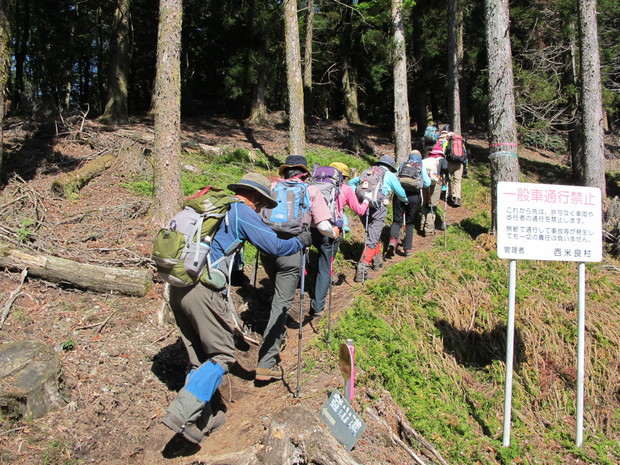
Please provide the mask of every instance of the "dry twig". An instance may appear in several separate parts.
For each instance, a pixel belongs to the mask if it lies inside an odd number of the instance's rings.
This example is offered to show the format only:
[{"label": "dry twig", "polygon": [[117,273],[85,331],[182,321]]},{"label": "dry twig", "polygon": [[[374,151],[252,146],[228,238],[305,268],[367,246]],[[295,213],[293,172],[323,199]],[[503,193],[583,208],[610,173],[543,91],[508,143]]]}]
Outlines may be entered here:
[{"label": "dry twig", "polygon": [[20,293],[24,282],[26,278],[28,273],[28,269],[26,267],[21,273],[21,281],[18,287],[10,294],[9,298],[5,304],[4,309],[0,318],[0,329],[2,329],[4,323],[10,311],[12,305]]}]

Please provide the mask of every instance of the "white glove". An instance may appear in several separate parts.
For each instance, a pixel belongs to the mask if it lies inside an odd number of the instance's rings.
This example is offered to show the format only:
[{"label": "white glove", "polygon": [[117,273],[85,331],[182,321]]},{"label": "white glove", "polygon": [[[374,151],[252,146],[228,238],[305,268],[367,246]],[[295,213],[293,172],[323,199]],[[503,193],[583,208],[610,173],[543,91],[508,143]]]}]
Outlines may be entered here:
[{"label": "white glove", "polygon": [[372,202],[372,195],[371,193],[367,191],[363,196],[363,201],[370,203]]}]

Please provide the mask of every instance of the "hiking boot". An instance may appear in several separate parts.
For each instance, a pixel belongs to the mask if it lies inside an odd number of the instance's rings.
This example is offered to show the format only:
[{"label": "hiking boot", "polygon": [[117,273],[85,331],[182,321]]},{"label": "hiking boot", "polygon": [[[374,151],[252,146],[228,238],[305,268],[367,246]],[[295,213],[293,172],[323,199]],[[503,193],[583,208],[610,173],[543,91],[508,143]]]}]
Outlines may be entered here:
[{"label": "hiking boot", "polygon": [[282,369],[279,365],[275,365],[275,366],[271,368],[257,367],[255,373],[255,380],[260,381],[283,380],[283,374]]},{"label": "hiking boot", "polygon": [[372,269],[376,271],[383,267],[384,263],[383,258],[381,254],[378,254],[373,257],[372,262]]},{"label": "hiking boot", "polygon": [[389,241],[388,248],[387,250],[388,254],[393,255],[396,253],[396,249],[398,244],[398,240],[395,238],[391,238]]},{"label": "hiking boot", "polygon": [[435,229],[437,230],[444,231],[446,228],[447,227],[445,221],[438,215],[436,215],[435,224]]},{"label": "hiking boot", "polygon": [[222,426],[226,419],[225,411],[219,410],[212,418],[209,423],[206,427],[202,429],[203,436],[207,436],[214,432]]},{"label": "hiking boot", "polygon": [[195,423],[183,423],[173,412],[167,412],[163,418],[162,423],[176,433],[181,435],[189,441],[195,444],[200,444],[204,438],[202,431],[197,427]]},{"label": "hiking boot", "polygon": [[428,212],[425,217],[424,229],[424,233],[425,237],[427,236],[434,235],[435,233],[435,214],[431,212]]},{"label": "hiking boot", "polygon": [[424,236],[426,237],[431,235],[435,235],[436,231],[435,230],[434,225],[430,224],[425,224],[424,231]]},{"label": "hiking boot", "polygon": [[319,321],[323,318],[324,314],[324,311],[316,312],[315,311],[311,309],[310,313],[310,317],[314,320],[318,322]]},{"label": "hiking boot", "polygon": [[369,279],[368,274],[368,264],[364,262],[360,262],[357,266],[357,270],[354,279],[354,281],[359,283],[364,282],[364,281]]},{"label": "hiking boot", "polygon": [[200,417],[196,423],[197,426],[205,437],[218,429],[224,424],[226,416],[224,410],[219,410],[214,414],[210,403],[207,404]]},{"label": "hiking boot", "polygon": [[453,207],[460,207],[461,205],[461,199],[457,197],[453,197],[452,199],[452,203]]},{"label": "hiking boot", "polygon": [[413,249],[405,249],[405,257],[409,257],[413,255]]}]

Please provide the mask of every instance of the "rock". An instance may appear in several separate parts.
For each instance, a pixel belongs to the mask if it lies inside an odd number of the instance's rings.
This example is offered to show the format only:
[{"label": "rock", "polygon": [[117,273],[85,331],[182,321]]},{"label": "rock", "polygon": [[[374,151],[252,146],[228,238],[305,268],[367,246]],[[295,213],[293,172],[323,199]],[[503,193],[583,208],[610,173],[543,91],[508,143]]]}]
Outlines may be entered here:
[{"label": "rock", "polygon": [[19,342],[0,344],[0,409],[5,415],[14,420],[40,418],[48,412],[65,404],[63,393],[62,366],[59,358],[51,347],[41,343],[29,341],[19,341]]}]

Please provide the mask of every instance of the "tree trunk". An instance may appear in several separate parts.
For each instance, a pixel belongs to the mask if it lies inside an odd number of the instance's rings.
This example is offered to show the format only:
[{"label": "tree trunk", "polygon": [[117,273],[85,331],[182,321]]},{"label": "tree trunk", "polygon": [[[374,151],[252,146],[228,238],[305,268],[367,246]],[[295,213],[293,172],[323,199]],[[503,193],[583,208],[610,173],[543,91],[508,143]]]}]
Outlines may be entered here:
[{"label": "tree trunk", "polygon": [[[424,78],[424,72],[425,68],[424,63],[427,58],[424,49],[421,19],[422,11],[418,11],[410,16],[413,31],[412,38],[412,60],[409,60],[413,67],[413,74],[412,79],[414,83],[411,90],[411,99],[413,119],[417,128],[417,135],[421,137],[428,123],[428,90]],[[423,146],[421,151],[423,152]]]},{"label": "tree trunk", "polygon": [[603,123],[602,99],[600,65],[596,4],[596,0],[579,0],[578,4],[579,10],[579,33],[581,53],[581,105],[583,132],[584,180],[585,186],[598,187],[601,191],[602,197],[606,198],[605,183],[605,169]]},{"label": "tree trunk", "polygon": [[128,107],[127,103],[128,93],[128,82],[130,67],[131,39],[130,36],[130,20],[129,16],[131,0],[118,0],[111,29],[112,33],[111,41],[110,62],[108,76],[108,86],[107,101],[102,119],[107,122],[118,124],[126,123],[128,119]]},{"label": "tree trunk", "polygon": [[305,150],[304,100],[302,79],[297,8],[297,0],[284,0],[285,35],[287,78],[289,105],[289,154],[294,154],[305,155]]},{"label": "tree trunk", "polygon": [[[583,185],[584,163],[582,132],[581,113],[579,109],[579,102],[577,97],[570,99],[569,105],[571,110],[572,118],[568,134],[568,141],[571,158],[572,180],[577,185]],[[571,35],[570,42],[570,63],[567,64],[570,71],[567,75],[568,85],[579,88],[579,79],[577,64],[578,49],[575,35]],[[577,24],[571,24],[571,30],[578,30]]]},{"label": "tree trunk", "polygon": [[9,0],[0,0],[0,179],[3,179],[4,167],[3,136],[3,125],[5,109],[5,95],[6,85],[8,81],[10,70],[10,60],[11,56],[10,45],[9,3]]},{"label": "tree trunk", "polygon": [[349,124],[361,124],[358,110],[357,85],[354,71],[351,64],[351,51],[352,9],[351,0],[350,0],[343,5],[344,10],[343,15],[343,23],[341,41],[342,75],[342,86],[346,119]]},{"label": "tree trunk", "polygon": [[403,0],[392,0],[391,16],[392,20],[394,47],[393,67],[394,69],[394,107],[395,155],[397,164],[405,162],[408,158],[411,148],[411,136],[407,84],[407,71],[406,46],[404,32],[403,7]]},{"label": "tree trunk", "polygon": [[266,104],[266,98],[267,76],[262,63],[259,66],[259,76],[254,91],[250,113],[249,120],[250,123],[260,125],[267,125],[269,121]]},{"label": "tree trunk", "polygon": [[[19,37],[16,37],[15,52],[15,80],[12,108],[18,111],[24,110],[24,93],[25,89],[24,80],[24,70],[30,33],[30,22],[31,4],[30,0],[25,0],[17,2],[16,9],[22,11],[23,15]],[[19,13],[15,16],[19,19]]]},{"label": "tree trunk", "polygon": [[313,114],[313,77],[312,73],[313,65],[313,33],[315,10],[313,0],[308,0],[307,5],[306,27],[304,55],[304,68],[303,72],[305,115],[306,118],[311,118]]},{"label": "tree trunk", "polygon": [[259,42],[255,44],[256,50],[256,66],[258,77],[254,88],[253,93],[248,121],[253,124],[260,125],[269,125],[269,117],[266,103],[267,81],[267,73],[266,68],[269,61],[267,57],[267,49],[264,22],[259,20],[261,13],[262,4],[257,7],[257,2],[252,0],[248,9],[248,23],[251,30],[260,30],[262,33],[257,34],[256,40]]},{"label": "tree trunk", "polygon": [[448,0],[448,73],[449,89],[450,111],[450,122],[452,131],[456,133],[461,134],[460,84],[460,68],[461,64],[460,60],[459,51],[458,34],[460,26],[458,19],[458,0]]},{"label": "tree trunk", "polygon": [[152,219],[155,224],[163,226],[179,210],[182,200],[180,158],[180,61],[182,14],[182,0],[160,0],[159,24],[157,54],[157,63],[154,105],[154,151],[153,164],[154,176],[153,183],[154,187],[153,204],[151,208]]},{"label": "tree trunk", "polygon": [[497,183],[501,181],[519,182],[519,165],[517,151],[518,147],[517,138],[513,73],[509,26],[509,15],[508,0],[485,0],[486,32],[489,75],[489,130],[491,170],[492,218],[492,231],[495,232],[497,219]]},{"label": "tree trunk", "polygon": [[0,266],[12,269],[22,270],[27,268],[29,275],[52,282],[61,283],[69,283],[77,287],[103,293],[116,292],[126,295],[142,297],[148,292],[152,284],[152,277],[150,273],[144,270],[134,270],[123,268],[114,268],[81,263],[74,261],[27,250],[16,248],[8,244],[0,242]]}]

